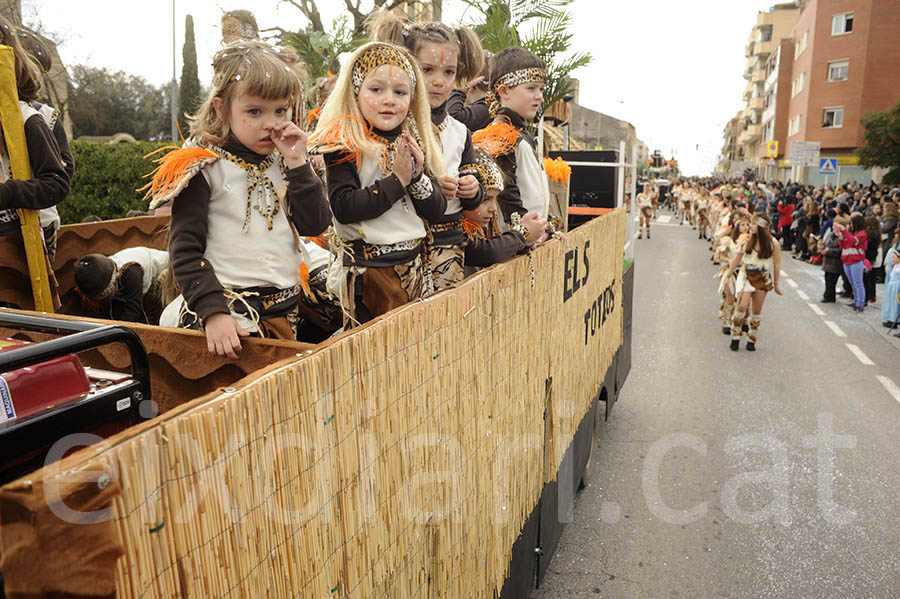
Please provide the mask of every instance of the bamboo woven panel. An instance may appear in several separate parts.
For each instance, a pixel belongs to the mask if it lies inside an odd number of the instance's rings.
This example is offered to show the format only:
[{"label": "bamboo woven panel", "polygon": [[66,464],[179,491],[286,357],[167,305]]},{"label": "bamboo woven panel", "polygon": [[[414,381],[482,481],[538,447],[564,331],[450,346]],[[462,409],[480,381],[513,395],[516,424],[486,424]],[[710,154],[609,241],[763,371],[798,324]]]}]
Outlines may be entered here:
[{"label": "bamboo woven panel", "polygon": [[625,213],[621,208],[570,232],[567,238],[471,278],[458,288],[410,305],[311,354],[304,354],[236,392],[210,395],[195,406],[101,452],[82,450],[84,468],[104,466],[120,479],[123,491],[114,504],[114,520],[125,554],[116,567],[119,598],[219,597],[494,598],[506,578],[512,545],[540,497],[544,483],[555,479],[565,451],[597,392],[622,340],[622,277]]}]

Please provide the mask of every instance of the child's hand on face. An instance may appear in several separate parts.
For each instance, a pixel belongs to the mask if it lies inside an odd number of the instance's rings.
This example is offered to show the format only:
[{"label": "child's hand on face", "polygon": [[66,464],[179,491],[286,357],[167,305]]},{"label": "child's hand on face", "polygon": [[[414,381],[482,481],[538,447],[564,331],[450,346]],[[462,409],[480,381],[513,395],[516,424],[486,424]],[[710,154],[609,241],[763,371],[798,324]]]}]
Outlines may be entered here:
[{"label": "child's hand on face", "polygon": [[453,177],[446,176],[440,179],[439,182],[443,194],[448,201],[452,200],[457,195],[460,180]]},{"label": "child's hand on face", "polygon": [[272,126],[269,130],[270,135],[274,144],[284,158],[286,166],[290,169],[299,167],[306,163],[307,140],[308,138],[307,134],[298,127],[293,122],[285,120]]},{"label": "child's hand on face", "polygon": [[464,198],[473,198],[477,195],[479,186],[478,180],[473,175],[465,175],[459,179],[458,196]]},{"label": "child's hand on face", "polygon": [[522,216],[521,222],[526,228],[528,232],[526,239],[526,245],[532,245],[541,240],[547,225],[547,220],[540,217],[540,215],[535,211],[531,211]]},{"label": "child's hand on face", "polygon": [[238,353],[241,349],[240,337],[249,337],[249,332],[240,327],[232,316],[226,313],[215,313],[207,319],[204,326],[206,334],[209,352],[234,359],[238,359]]}]

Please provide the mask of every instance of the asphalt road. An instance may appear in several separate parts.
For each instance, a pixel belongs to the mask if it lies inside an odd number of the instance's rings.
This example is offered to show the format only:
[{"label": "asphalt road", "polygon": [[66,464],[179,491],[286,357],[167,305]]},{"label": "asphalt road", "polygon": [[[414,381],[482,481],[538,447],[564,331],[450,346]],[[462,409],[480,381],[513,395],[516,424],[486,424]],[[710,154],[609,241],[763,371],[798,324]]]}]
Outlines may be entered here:
[{"label": "asphalt road", "polygon": [[574,521],[568,525],[542,585],[532,598],[837,598],[900,598],[900,340],[886,335],[875,308],[860,316],[842,304],[819,304],[824,282],[821,269],[786,257],[782,266],[782,295],[768,294],[756,352],[731,352],[717,316],[714,273],[706,243],[688,225],[678,226],[669,212],[662,211],[649,239],[637,240],[632,371],[601,434],[589,486],[576,496]]}]

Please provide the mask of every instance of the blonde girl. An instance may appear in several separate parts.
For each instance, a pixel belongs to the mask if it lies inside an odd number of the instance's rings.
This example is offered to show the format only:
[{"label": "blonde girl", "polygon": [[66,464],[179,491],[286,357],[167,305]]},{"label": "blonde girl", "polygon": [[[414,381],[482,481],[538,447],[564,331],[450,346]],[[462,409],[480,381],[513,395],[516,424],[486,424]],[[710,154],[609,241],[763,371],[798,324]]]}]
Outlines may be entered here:
[{"label": "blonde girl", "polygon": [[454,286],[464,279],[464,255],[463,210],[472,210],[482,202],[483,192],[477,178],[471,175],[459,175],[460,164],[471,164],[476,160],[470,132],[465,125],[448,114],[447,107],[448,97],[458,82],[473,79],[479,75],[483,67],[484,52],[474,32],[466,28],[452,29],[440,23],[412,24],[401,20],[389,12],[382,12],[372,21],[371,30],[373,39],[405,47],[413,56],[421,69],[431,111],[431,122],[438,130],[447,174],[438,181],[447,202],[445,213],[438,221],[428,223],[429,240],[426,247],[427,263],[435,292]]},{"label": "blonde girl", "polygon": [[374,42],[357,49],[338,78],[334,90],[323,108],[317,129],[311,138],[315,152],[324,154],[329,198],[334,216],[334,237],[330,246],[341,262],[329,274],[329,287],[340,299],[347,315],[358,322],[364,322],[428,293],[428,280],[424,259],[425,222],[439,222],[448,206],[437,179],[446,175],[440,143],[431,121],[430,108],[421,71],[406,50],[389,44]]},{"label": "blonde girl", "polygon": [[731,323],[733,315],[735,300],[735,289],[736,279],[733,273],[730,277],[726,276],[731,261],[749,237],[750,222],[743,218],[730,218],[726,224],[725,230],[721,236],[718,248],[718,255],[724,264],[718,274],[720,281],[718,290],[721,298],[720,309],[720,317],[722,321],[722,332],[726,335],[731,335]]},{"label": "blonde girl", "polygon": [[205,330],[210,352],[234,358],[241,349],[240,338],[251,334],[295,340],[303,260],[297,242],[298,235],[319,235],[327,228],[331,217],[321,182],[306,160],[306,134],[291,121],[292,107],[299,104],[302,86],[295,53],[258,42],[244,42],[221,49],[213,59],[214,76],[209,96],[191,121],[191,135],[184,147],[163,157],[150,185],[151,207],[172,203],[169,251],[175,278],[182,293],[165,310],[160,324]]}]

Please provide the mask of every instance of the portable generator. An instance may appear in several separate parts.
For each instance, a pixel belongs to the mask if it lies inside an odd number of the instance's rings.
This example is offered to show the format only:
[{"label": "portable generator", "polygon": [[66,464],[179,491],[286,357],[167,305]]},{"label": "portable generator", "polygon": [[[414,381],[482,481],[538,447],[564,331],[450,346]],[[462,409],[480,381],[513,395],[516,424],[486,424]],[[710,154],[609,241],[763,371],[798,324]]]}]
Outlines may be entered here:
[{"label": "portable generator", "polygon": [[[148,359],[145,348],[136,333],[122,326],[12,313],[0,308],[0,328],[63,335],[50,340],[35,343],[0,336],[0,485],[42,467],[49,456],[58,458],[65,454],[49,451],[60,438],[76,433],[86,433],[106,437],[157,414],[151,399]],[[130,355],[131,373],[122,373],[85,367],[76,353],[114,343],[125,344]]]}]

